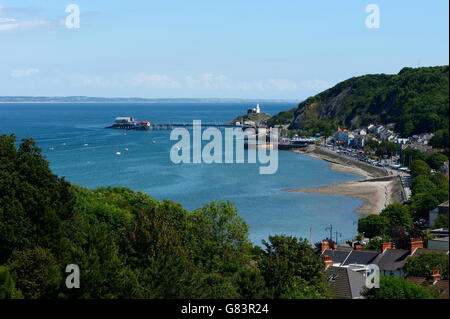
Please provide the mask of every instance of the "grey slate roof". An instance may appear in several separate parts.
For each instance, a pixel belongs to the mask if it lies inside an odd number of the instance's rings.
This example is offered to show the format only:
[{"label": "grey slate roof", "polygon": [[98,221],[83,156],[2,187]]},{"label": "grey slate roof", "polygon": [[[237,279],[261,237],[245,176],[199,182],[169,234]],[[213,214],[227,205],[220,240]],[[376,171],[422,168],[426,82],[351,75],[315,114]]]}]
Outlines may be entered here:
[{"label": "grey slate roof", "polygon": [[329,266],[325,271],[330,288],[330,289],[334,295],[340,298],[347,299],[362,298],[361,293],[365,286],[365,279],[363,275],[346,267],[339,267]]},{"label": "grey slate roof", "polygon": [[339,263],[339,264],[343,263],[350,253],[350,251],[331,250],[325,250],[322,254],[321,256],[330,256],[332,259],[334,263]]},{"label": "grey slate roof", "polygon": [[413,253],[414,254],[410,255],[416,257],[420,255],[420,254],[433,252],[442,253],[446,253],[449,251],[444,251],[436,249],[421,248],[417,248]]},{"label": "grey slate roof", "polygon": [[385,251],[377,256],[373,262],[375,264],[382,270],[392,271],[400,269],[404,267],[407,258],[409,254],[409,250],[399,249],[386,249]]},{"label": "grey slate roof", "polygon": [[444,251],[449,251],[449,237],[444,237],[446,238],[441,238],[429,239],[428,242],[428,248],[430,249],[434,249]]},{"label": "grey slate roof", "polygon": [[378,251],[351,251],[349,255],[345,261],[342,266],[348,265],[351,264],[360,264],[367,265],[372,263],[379,253]]},{"label": "grey slate roof", "polygon": [[325,250],[322,254],[322,256],[331,256],[333,263],[339,263],[342,267],[351,264],[359,264],[366,265],[371,264],[376,257],[380,253],[376,251],[357,251],[351,250],[353,251],[333,250]]}]

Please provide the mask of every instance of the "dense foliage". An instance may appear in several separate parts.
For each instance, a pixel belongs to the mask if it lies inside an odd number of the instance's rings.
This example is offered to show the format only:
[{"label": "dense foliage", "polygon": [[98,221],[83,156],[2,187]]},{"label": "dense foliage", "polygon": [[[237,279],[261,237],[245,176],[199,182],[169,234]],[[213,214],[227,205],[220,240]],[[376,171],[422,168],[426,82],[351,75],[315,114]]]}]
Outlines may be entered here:
[{"label": "dense foliage", "polygon": [[371,299],[431,299],[432,296],[425,288],[418,285],[414,284],[403,278],[393,277],[381,276],[380,281],[380,288],[373,288],[366,290],[363,294],[366,298]]},{"label": "dense foliage", "polygon": [[[326,298],[328,294],[324,273],[324,264],[305,240],[283,236],[274,236],[264,243],[265,249],[252,245],[248,238],[248,226],[238,215],[234,206],[228,202],[212,202],[192,212],[185,211],[180,204],[169,201],[158,201],[141,192],[134,192],[124,187],[89,189],[72,185],[53,174],[33,140],[25,139],[17,149],[14,136],[0,136],[0,298],[253,298]],[[67,289],[65,269],[71,263],[80,267],[80,289]]]},{"label": "dense foliage", "polygon": [[448,275],[449,261],[448,256],[443,252],[426,252],[428,253],[423,253],[418,256],[409,257],[404,269],[408,276],[412,276],[423,277],[427,278],[430,274],[430,270],[439,270],[441,275],[442,275],[442,279],[448,279]]},{"label": "dense foliage", "polygon": [[378,74],[355,77],[342,82],[327,90],[300,103],[291,125],[291,129],[298,129],[311,120],[321,120],[336,121],[340,125],[350,128],[365,126],[371,123],[380,124],[396,123],[395,130],[404,136],[429,132],[436,132],[437,137],[432,140],[432,145],[443,148],[448,148],[449,98],[449,66],[439,66],[437,67],[411,68],[405,68],[395,75]]}]

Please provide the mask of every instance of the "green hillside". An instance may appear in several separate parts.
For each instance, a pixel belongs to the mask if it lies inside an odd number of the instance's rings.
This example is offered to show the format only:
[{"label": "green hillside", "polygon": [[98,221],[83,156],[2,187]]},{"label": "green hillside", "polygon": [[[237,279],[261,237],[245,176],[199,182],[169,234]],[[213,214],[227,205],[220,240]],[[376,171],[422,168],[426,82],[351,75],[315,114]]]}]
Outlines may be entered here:
[{"label": "green hillside", "polygon": [[300,104],[291,117],[289,113],[275,115],[273,119],[281,119],[285,122],[290,122],[290,129],[301,129],[314,121],[323,120],[333,122],[339,125],[354,128],[372,123],[379,124],[396,123],[395,131],[404,136],[421,133],[448,130],[449,104],[449,66],[439,66],[437,67],[411,68],[405,68],[395,75],[379,74],[367,75],[351,78],[319,94],[309,98]]}]

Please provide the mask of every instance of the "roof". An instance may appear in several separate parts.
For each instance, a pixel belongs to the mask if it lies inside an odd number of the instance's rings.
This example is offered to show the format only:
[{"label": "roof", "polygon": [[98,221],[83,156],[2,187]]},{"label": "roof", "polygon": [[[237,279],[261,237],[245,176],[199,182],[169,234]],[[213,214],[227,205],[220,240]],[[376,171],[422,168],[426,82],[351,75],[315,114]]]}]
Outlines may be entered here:
[{"label": "roof", "polygon": [[449,280],[440,280],[434,283],[430,282],[432,281],[427,278],[423,277],[408,277],[407,280],[415,284],[419,285],[432,287],[441,298],[443,298],[448,299],[449,295]]},{"label": "roof", "polygon": [[446,252],[442,250],[436,249],[421,248],[417,248],[413,253],[411,256],[416,257],[424,253],[436,252],[439,253],[448,253],[448,251]]},{"label": "roof", "polygon": [[339,264],[343,263],[348,256],[351,252],[350,251],[342,250],[332,250],[330,249],[323,252],[322,251],[322,256],[330,256],[332,259],[333,263],[339,263]]},{"label": "roof", "polygon": [[439,238],[429,239],[427,245],[429,249],[432,249],[444,251],[449,251],[449,237],[445,237],[443,238]]},{"label": "roof", "polygon": [[338,264],[341,266],[347,266],[351,264],[359,264],[366,265],[371,264],[376,257],[380,253],[377,251],[373,251],[365,250],[357,251],[353,250],[349,251],[345,249],[341,250],[340,249],[334,250],[329,249],[322,252],[322,256],[330,256],[334,264]]},{"label": "roof", "polygon": [[375,258],[379,255],[379,251],[367,251],[361,250],[363,251],[351,251],[347,258],[343,264],[343,266],[351,264],[360,264],[367,265],[372,263]]},{"label": "roof", "polygon": [[334,295],[340,298],[347,299],[362,298],[361,293],[365,286],[365,280],[364,276],[360,273],[352,270],[346,267],[339,267],[329,266],[325,271],[328,281],[330,289]]},{"label": "roof", "polygon": [[409,254],[409,250],[399,249],[386,249],[376,257],[373,262],[375,264],[382,270],[393,271],[398,270],[403,268],[406,262],[406,258],[407,258]]}]

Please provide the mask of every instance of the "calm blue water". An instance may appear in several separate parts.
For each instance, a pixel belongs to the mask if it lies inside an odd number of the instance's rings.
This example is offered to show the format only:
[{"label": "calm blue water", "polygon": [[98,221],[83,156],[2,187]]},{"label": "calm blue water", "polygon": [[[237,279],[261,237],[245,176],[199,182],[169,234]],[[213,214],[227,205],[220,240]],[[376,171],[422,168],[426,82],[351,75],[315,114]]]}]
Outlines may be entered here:
[{"label": "calm blue water", "polygon": [[[132,116],[140,120],[148,120],[152,122],[188,122],[199,119],[206,123],[222,123],[246,112],[251,105],[243,103],[174,104],[70,104],[0,104],[0,134],[15,133],[18,138],[31,137],[36,139],[50,163],[54,172],[67,178],[71,182],[88,187],[120,185],[143,191],[158,199],[170,199],[181,203],[188,210],[195,209],[212,200],[230,200],[234,202],[240,214],[250,225],[250,238],[255,244],[267,238],[269,234],[286,234],[309,238],[312,227],[312,241],[317,241],[330,234],[324,228],[330,224],[342,234],[342,239],[351,238],[357,229],[354,223],[358,217],[353,211],[361,204],[360,200],[346,197],[313,194],[285,193],[283,189],[297,187],[312,187],[334,184],[344,181],[359,179],[357,175],[331,171],[329,163],[290,152],[279,152],[279,167],[277,173],[272,175],[259,175],[259,164],[172,164],[169,155],[169,150],[175,142],[169,140],[170,131],[128,131],[105,129],[104,127],[111,124],[116,116]],[[295,107],[294,103],[262,103],[262,111],[272,114]],[[114,154],[118,151],[122,152],[120,156]]]}]

